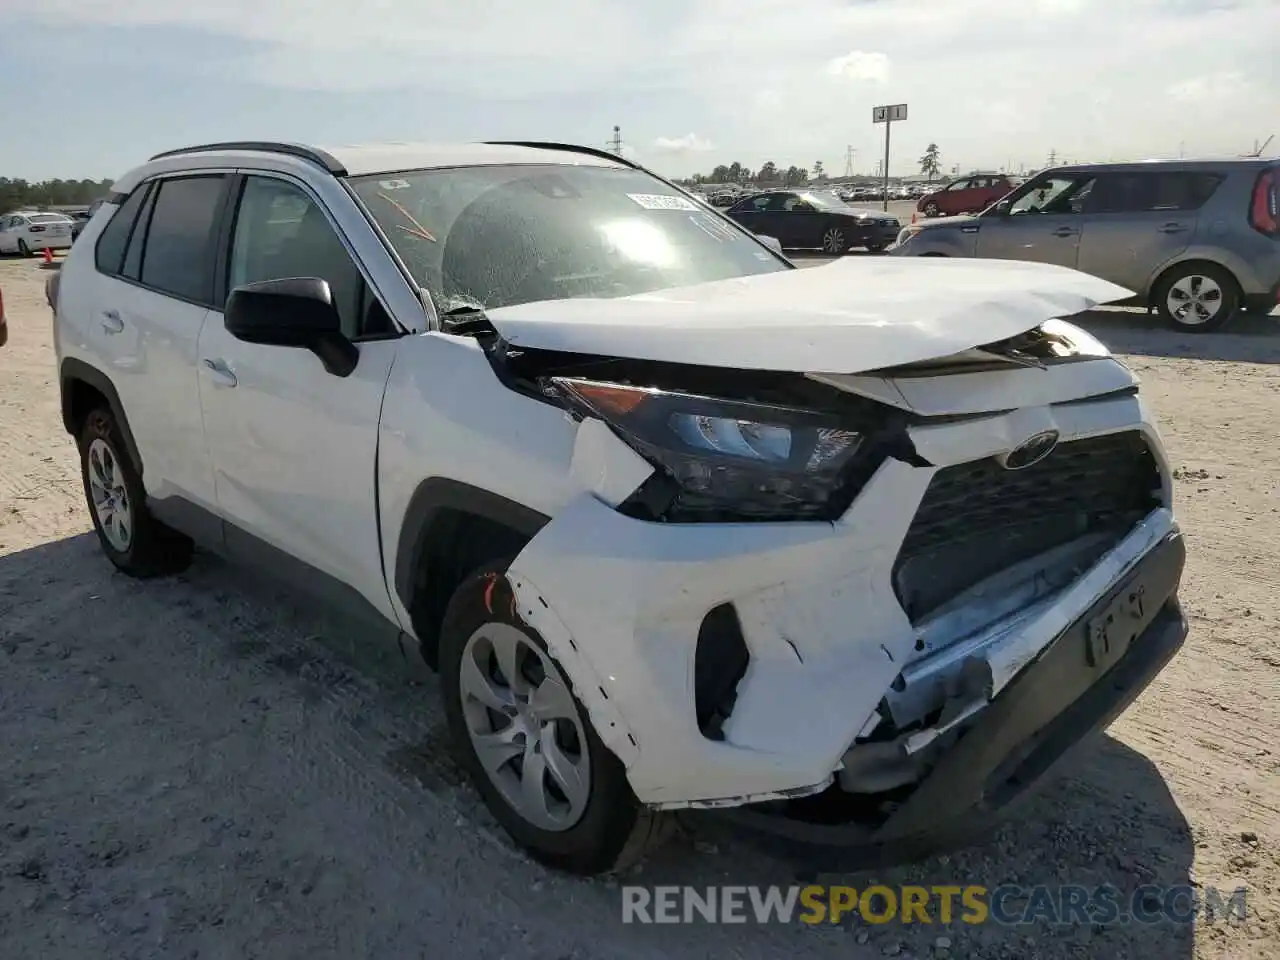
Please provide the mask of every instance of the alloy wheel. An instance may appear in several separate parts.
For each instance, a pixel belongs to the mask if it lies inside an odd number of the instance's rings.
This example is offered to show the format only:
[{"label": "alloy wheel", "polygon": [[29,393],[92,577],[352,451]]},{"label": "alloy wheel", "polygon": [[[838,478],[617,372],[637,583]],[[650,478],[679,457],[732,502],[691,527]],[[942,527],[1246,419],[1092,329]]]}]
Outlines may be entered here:
[{"label": "alloy wheel", "polygon": [[94,512],[103,533],[113,548],[122,553],[127,552],[132,541],[133,531],[133,516],[123,474],[114,452],[104,439],[97,438],[90,443],[87,453],[89,468],[89,483]]},{"label": "alloy wheel", "polygon": [[500,622],[488,622],[479,627],[466,642],[459,666],[459,691],[463,715],[472,748],[488,778],[512,809],[536,828],[553,832],[569,830],[581,819],[590,797],[591,769],[587,737],[569,686],[555,662],[520,629]]},{"label": "alloy wheel", "polygon": [[835,254],[843,253],[846,248],[845,239],[842,231],[836,227],[832,227],[824,234],[823,241],[823,247],[828,253]]},{"label": "alloy wheel", "polygon": [[1169,313],[1177,323],[1189,326],[1199,326],[1210,322],[1217,316],[1223,305],[1223,292],[1219,284],[1212,278],[1204,275],[1193,274],[1181,278],[1170,287],[1166,296],[1166,305]]}]

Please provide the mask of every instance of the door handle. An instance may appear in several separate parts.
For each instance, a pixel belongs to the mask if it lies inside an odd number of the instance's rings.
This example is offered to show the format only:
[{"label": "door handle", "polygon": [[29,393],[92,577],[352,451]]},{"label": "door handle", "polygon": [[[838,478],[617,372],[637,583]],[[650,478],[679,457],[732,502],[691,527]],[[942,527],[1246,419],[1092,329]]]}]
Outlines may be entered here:
[{"label": "door handle", "polygon": [[1053,235],[1057,237],[1067,237],[1076,235],[1078,232],[1076,228],[1068,227],[1060,227],[1053,231]]},{"label": "door handle", "polygon": [[107,310],[102,312],[101,323],[104,331],[109,334],[116,334],[122,332],[124,325],[122,320],[118,312],[114,310]]},{"label": "door handle", "polygon": [[204,366],[210,373],[217,384],[227,387],[235,387],[238,383],[238,379],[232,370],[221,360],[214,360],[205,358],[202,362]]},{"label": "door handle", "polygon": [[1170,222],[1159,228],[1159,232],[1167,234],[1174,234],[1184,232],[1187,228],[1177,222]]}]

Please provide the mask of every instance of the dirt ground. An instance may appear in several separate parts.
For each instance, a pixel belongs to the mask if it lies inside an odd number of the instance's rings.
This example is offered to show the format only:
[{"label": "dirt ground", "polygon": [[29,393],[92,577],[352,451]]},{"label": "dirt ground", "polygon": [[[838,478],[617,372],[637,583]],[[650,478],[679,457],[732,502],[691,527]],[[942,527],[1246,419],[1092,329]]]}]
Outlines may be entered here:
[{"label": "dirt ground", "polygon": [[1280,958],[1280,459],[1273,444],[1280,418],[1280,331],[1273,316],[1242,322],[1229,334],[1194,337],[1165,334],[1134,313],[1095,313],[1086,324],[1132,363],[1165,430],[1177,472],[1178,505],[1191,550],[1182,594],[1194,630],[1183,653],[1113,728],[1070,759],[1065,777],[987,845],[910,867],[838,878],[849,883],[1114,884],[1126,892],[1146,883],[1248,888],[1248,920],[1199,926],[834,926],[623,926],[619,883],[790,884],[807,874],[804,864],[770,854],[748,839],[688,832],[622,880],[584,881],[551,874],[516,853],[443,754],[441,710],[434,678],[415,685],[278,590],[204,556],[183,577],[143,584],[114,573],[90,534],[75,452],[60,423],[50,321],[37,262],[1,260],[0,276],[12,333],[0,360],[0,959],[83,958],[463,958],[872,958]]}]

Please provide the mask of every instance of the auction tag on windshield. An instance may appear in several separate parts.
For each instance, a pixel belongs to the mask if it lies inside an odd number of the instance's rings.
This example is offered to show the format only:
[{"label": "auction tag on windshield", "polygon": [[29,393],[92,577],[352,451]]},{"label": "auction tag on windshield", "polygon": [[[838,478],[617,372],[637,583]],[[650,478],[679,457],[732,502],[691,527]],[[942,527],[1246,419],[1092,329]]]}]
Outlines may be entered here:
[{"label": "auction tag on windshield", "polygon": [[408,180],[401,179],[388,180],[380,181],[379,185],[383,190],[389,190],[408,189],[411,185]]},{"label": "auction tag on windshield", "polygon": [[690,199],[680,196],[670,195],[626,194],[630,198],[644,209],[652,210],[697,211],[698,207]]}]

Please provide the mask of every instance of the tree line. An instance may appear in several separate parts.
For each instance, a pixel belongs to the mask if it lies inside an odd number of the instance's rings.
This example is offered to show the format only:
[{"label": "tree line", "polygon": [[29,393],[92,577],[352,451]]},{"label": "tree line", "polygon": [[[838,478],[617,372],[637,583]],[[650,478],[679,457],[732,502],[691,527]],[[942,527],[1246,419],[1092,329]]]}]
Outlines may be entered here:
[{"label": "tree line", "polygon": [[108,193],[112,184],[111,180],[94,181],[89,179],[75,180],[52,179],[33,183],[25,180],[0,177],[0,214],[13,210],[68,205],[87,205]]},{"label": "tree line", "polygon": [[[774,184],[781,183],[789,188],[827,179],[827,174],[822,161],[815,161],[811,168],[792,166],[783,168],[773,161],[766,162],[758,170],[754,170],[736,161],[730,164],[717,165],[709,174],[696,174],[689,180],[694,184],[739,183]],[[920,171],[931,179],[937,178],[942,170],[940,152],[937,143],[930,143],[918,163]]]}]

